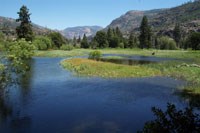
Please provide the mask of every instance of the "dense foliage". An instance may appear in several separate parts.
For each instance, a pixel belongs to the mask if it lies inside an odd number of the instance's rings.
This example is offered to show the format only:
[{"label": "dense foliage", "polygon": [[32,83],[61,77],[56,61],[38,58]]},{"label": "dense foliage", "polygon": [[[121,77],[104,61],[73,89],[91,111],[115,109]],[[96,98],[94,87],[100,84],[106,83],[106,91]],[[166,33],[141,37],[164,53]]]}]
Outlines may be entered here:
[{"label": "dense foliage", "polygon": [[176,42],[171,38],[166,36],[162,36],[164,37],[161,37],[157,40],[158,42],[159,43],[155,46],[158,47],[162,50],[166,49],[167,50],[176,50],[177,49],[176,44]]},{"label": "dense foliage", "polygon": [[188,38],[187,42],[189,46],[190,47],[194,50],[200,50],[200,32],[195,32],[191,34]]},{"label": "dense foliage", "polygon": [[51,39],[45,36],[37,36],[33,41],[33,45],[39,50],[47,50],[51,48],[52,48],[52,43]]},{"label": "dense foliage", "polygon": [[187,108],[184,110],[177,110],[174,104],[168,104],[167,109],[164,113],[161,109],[158,109],[154,107],[152,109],[153,112],[156,117],[156,119],[152,121],[146,123],[142,132],[140,133],[199,133],[200,131],[200,116],[197,114],[195,114],[192,108]]},{"label": "dense foliage", "polygon": [[26,6],[23,5],[20,9],[19,13],[18,11],[19,17],[19,18],[15,20],[18,22],[22,22],[19,24],[21,25],[16,28],[17,35],[19,39],[24,38],[28,41],[32,41],[33,37],[32,25],[31,24],[30,17],[31,13],[30,15],[29,10]]},{"label": "dense foliage", "polygon": [[56,32],[53,32],[51,33],[47,36],[51,39],[53,48],[58,48],[58,49],[63,45],[67,43],[67,41],[60,33]]},{"label": "dense foliage", "polygon": [[84,34],[83,38],[81,42],[81,48],[89,48],[89,45],[88,40],[85,34]]},{"label": "dense foliage", "polygon": [[87,58],[92,59],[96,59],[97,60],[101,58],[102,57],[102,53],[99,51],[93,51],[89,53],[89,57]]},{"label": "dense foliage", "polygon": [[25,39],[22,39],[11,43],[10,42],[10,46],[8,48],[7,53],[8,51],[7,56],[10,62],[9,66],[13,67],[12,68],[12,71],[14,71],[18,73],[19,72],[23,72],[29,69],[29,66],[27,65],[27,61],[29,61],[29,59],[33,56],[35,48],[35,46],[31,44],[32,43],[26,41]]}]

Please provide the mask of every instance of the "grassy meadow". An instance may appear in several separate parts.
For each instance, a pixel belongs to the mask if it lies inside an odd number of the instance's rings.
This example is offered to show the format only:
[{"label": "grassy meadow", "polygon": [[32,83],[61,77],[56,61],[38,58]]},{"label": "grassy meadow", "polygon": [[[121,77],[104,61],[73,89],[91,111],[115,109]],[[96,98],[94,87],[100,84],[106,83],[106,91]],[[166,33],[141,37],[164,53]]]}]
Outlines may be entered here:
[{"label": "grassy meadow", "polygon": [[[106,62],[97,61],[88,59],[78,58],[74,58],[65,60],[60,63],[65,68],[74,72],[75,75],[86,76],[93,76],[107,78],[117,78],[140,77],[145,77],[162,76],[166,76],[187,81],[188,86],[184,89],[196,94],[200,94],[200,51],[195,51],[173,50],[151,50],[129,49],[100,49],[97,51],[101,51],[102,54],[117,54],[132,55],[151,56],[171,58],[185,59],[186,60],[166,61],[160,62],[140,65],[138,64],[133,66],[123,65]],[[86,55],[93,50],[78,49],[70,51],[53,51],[47,55],[50,57],[58,57],[58,55],[62,57],[69,57]],[[122,59],[117,56],[113,56],[114,59]],[[59,53],[55,56],[54,52]],[[154,51],[155,55],[151,55]],[[107,57],[112,59],[112,56]],[[43,55],[46,55],[44,51]]]}]

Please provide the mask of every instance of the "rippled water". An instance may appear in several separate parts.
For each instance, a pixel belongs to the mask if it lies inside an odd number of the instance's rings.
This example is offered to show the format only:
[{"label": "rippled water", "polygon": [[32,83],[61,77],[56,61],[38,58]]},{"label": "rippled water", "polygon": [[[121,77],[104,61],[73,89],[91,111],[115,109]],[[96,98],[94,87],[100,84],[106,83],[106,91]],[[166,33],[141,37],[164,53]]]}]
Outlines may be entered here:
[{"label": "rippled water", "polygon": [[176,104],[178,108],[182,108],[186,106],[186,104],[179,96],[175,95],[176,88],[184,84],[182,81],[175,80],[171,78],[163,77],[141,78],[117,79],[87,78],[89,77],[74,77],[70,72],[63,69],[58,63],[63,59],[59,58],[34,58],[32,64],[32,68],[28,76],[20,81],[24,84],[11,87],[9,89],[0,100],[0,133],[67,133],[74,132],[93,133],[128,132],[135,132],[141,129],[146,121],[154,118],[151,109],[152,106],[156,106],[160,108],[165,109],[168,102]]}]

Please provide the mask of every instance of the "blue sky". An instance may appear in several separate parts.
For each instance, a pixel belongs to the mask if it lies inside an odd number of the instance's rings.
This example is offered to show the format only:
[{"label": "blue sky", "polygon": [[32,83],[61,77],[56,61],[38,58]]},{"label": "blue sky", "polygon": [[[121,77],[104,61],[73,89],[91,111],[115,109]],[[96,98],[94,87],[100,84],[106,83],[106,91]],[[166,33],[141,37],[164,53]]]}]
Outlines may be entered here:
[{"label": "blue sky", "polygon": [[0,11],[0,16],[10,17],[13,18],[18,18],[17,13],[22,5],[26,5],[29,9],[32,14],[31,17],[32,22],[49,28],[56,29],[63,29],[67,27],[79,26],[92,25],[98,25],[104,27],[111,23],[112,20],[120,16],[130,10],[148,10],[152,9],[165,8],[174,7],[190,0],[1,0]]}]

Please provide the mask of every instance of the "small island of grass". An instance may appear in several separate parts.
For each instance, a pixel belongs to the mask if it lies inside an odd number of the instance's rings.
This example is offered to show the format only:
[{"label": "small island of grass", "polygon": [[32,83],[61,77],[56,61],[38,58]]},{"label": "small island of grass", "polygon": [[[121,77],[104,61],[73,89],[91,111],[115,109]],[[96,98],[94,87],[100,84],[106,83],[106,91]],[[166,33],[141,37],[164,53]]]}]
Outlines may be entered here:
[{"label": "small island of grass", "polygon": [[123,65],[106,62],[103,62],[94,60],[78,58],[72,58],[74,59],[70,59],[62,61],[61,64],[63,67],[74,72],[79,75],[88,76],[93,76],[107,78],[119,78],[138,77],[144,77],[157,76],[161,74],[159,70],[153,68],[149,68],[145,66],[136,65],[134,66]]}]

